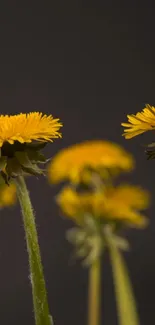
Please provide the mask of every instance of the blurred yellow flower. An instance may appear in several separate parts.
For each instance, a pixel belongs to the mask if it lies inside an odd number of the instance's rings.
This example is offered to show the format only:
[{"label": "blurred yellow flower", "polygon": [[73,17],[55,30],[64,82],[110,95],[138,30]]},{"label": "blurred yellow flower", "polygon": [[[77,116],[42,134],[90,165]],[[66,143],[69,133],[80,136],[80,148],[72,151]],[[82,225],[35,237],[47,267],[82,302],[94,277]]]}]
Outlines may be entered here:
[{"label": "blurred yellow flower", "polygon": [[101,219],[106,223],[113,221],[121,222],[127,224],[131,226],[140,227],[144,227],[147,223],[147,219],[139,211],[147,208],[149,204],[149,196],[148,192],[139,187],[135,186],[127,185],[121,185],[117,187],[110,187],[101,192],[84,192],[78,193],[72,188],[68,186],[64,187],[60,193],[57,198],[57,202],[60,208],[65,215],[73,219],[76,223],[81,224],[84,222],[84,219],[87,214],[91,214],[95,218]]},{"label": "blurred yellow flower", "polygon": [[86,141],[82,143],[74,145],[68,148],[61,151],[54,157],[49,165],[48,172],[49,180],[53,183],[57,183],[66,180],[70,180],[77,183],[81,180],[81,176],[82,172],[88,168],[90,168],[96,171],[105,170],[103,169],[130,171],[134,166],[134,161],[132,156],[127,152],[123,148],[116,144],[108,141],[96,140],[91,141]]},{"label": "blurred yellow flower", "polygon": [[141,111],[143,112],[139,112],[135,115],[127,115],[129,123],[122,123],[121,125],[125,127],[123,135],[127,139],[133,138],[134,137],[147,131],[155,129],[155,107],[149,105],[145,105],[147,106]]},{"label": "blurred yellow flower", "polygon": [[59,130],[62,125],[58,119],[54,119],[51,114],[48,116],[38,112],[33,112],[28,114],[22,114],[22,113],[15,115],[10,116],[8,115],[0,115],[0,148],[5,143],[3,142],[8,142],[12,144],[16,141],[23,143],[27,143],[32,142],[33,139],[38,141],[45,142],[52,141],[53,138],[57,138],[61,136]]},{"label": "blurred yellow flower", "polygon": [[0,208],[2,208],[8,206],[14,205],[16,201],[16,189],[15,185],[11,183],[9,186],[5,184],[0,184]]}]

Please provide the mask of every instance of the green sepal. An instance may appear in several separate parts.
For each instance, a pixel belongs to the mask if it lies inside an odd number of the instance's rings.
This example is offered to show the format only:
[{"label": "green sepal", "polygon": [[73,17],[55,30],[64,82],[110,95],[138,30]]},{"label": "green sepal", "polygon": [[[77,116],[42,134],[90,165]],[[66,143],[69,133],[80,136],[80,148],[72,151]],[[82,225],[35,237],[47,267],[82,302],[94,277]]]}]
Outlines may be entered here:
[{"label": "green sepal", "polygon": [[85,229],[77,227],[77,228],[70,229],[67,233],[67,239],[75,246],[75,250],[76,256],[83,260],[82,262],[83,266],[87,266],[87,267],[94,263],[97,258],[102,255],[102,253],[104,246],[104,242],[102,237],[98,234],[88,234]]},{"label": "green sepal", "polygon": [[4,178],[1,173],[0,171],[0,186],[6,185],[4,184],[6,183],[4,179]]},{"label": "green sepal", "polygon": [[89,266],[95,262],[95,260],[99,258],[102,254],[104,249],[107,248],[109,238],[113,244],[120,249],[124,251],[129,251],[130,247],[128,241],[124,238],[118,235],[117,234],[114,224],[104,224],[98,220],[95,220],[92,216],[87,214],[85,217],[84,223],[79,227],[75,227],[71,229],[67,232],[67,239],[74,245],[75,249],[76,256],[82,259],[83,266]]},{"label": "green sepal", "polygon": [[153,159],[155,159],[155,142],[152,143],[146,146],[146,148],[145,152],[147,156],[147,158],[148,160]]},{"label": "green sepal", "polygon": [[15,156],[20,164],[20,165],[28,168],[32,167],[32,163],[29,159],[26,151],[18,151],[20,152],[15,152]]},{"label": "green sepal", "polygon": [[54,324],[52,315],[49,315],[50,323],[50,325],[53,325]]},{"label": "green sepal", "polygon": [[33,164],[32,167],[28,167],[22,166],[22,169],[25,173],[30,174],[35,176],[44,175],[44,171],[39,168],[36,164]]},{"label": "green sepal", "polygon": [[26,143],[26,148],[32,149],[35,150],[40,150],[44,148],[47,144],[47,142],[32,142],[30,143]]},{"label": "green sepal", "polygon": [[17,141],[15,141],[13,145],[7,142],[5,142],[1,148],[1,155],[3,156],[7,156],[8,158],[12,158],[14,157],[14,153],[18,151],[24,151],[26,147],[26,144],[24,143],[20,143]]},{"label": "green sepal", "polygon": [[67,231],[67,237],[69,241],[73,243],[79,245],[84,243],[82,242],[84,242],[86,238],[86,234],[85,231],[82,231],[84,230],[78,227],[75,227]]},{"label": "green sepal", "polygon": [[111,240],[115,245],[117,247],[121,250],[125,251],[129,251],[130,250],[129,241],[128,243],[127,239],[124,238],[116,235],[114,234],[111,235]]},{"label": "green sepal", "polygon": [[20,164],[16,157],[12,157],[14,158],[10,158],[7,160],[6,171],[7,175],[10,177],[16,177],[23,174],[21,165]]},{"label": "green sepal", "polygon": [[130,246],[128,240],[118,235],[113,231],[115,231],[111,225],[106,225],[103,230],[103,235],[106,240],[106,244],[107,244],[109,240],[117,247],[119,247],[117,248],[124,251],[128,251],[130,250]]},{"label": "green sepal", "polygon": [[15,153],[20,151],[22,152],[28,150],[26,149],[30,149],[33,150],[38,151],[42,149],[46,146],[47,143],[45,142],[39,142],[25,143],[21,143],[17,141],[15,141],[13,145],[7,142],[4,143],[1,149],[1,154],[2,156],[13,157]]},{"label": "green sepal", "polygon": [[147,144],[147,148],[155,148],[155,142],[152,143],[148,145]]},{"label": "green sepal", "polygon": [[93,236],[95,237],[90,238],[89,244],[89,248],[90,250],[88,254],[84,260],[83,263],[83,265],[87,267],[94,263],[102,254],[103,250],[105,245],[104,246],[104,242],[103,238],[100,237],[102,236],[95,236],[97,237]]},{"label": "green sepal", "polygon": [[44,155],[35,149],[25,149],[27,150],[20,152],[22,151],[16,152],[15,151],[15,155],[19,162],[21,166],[22,170],[28,174],[34,175],[36,176],[40,175],[44,175],[44,171],[37,166],[38,163],[46,163],[46,159],[45,159]]},{"label": "green sepal", "polygon": [[1,157],[0,158],[0,171],[4,169],[6,167],[7,161],[7,157],[3,156]]},{"label": "green sepal", "polygon": [[39,142],[25,143],[21,143],[17,141],[15,141],[13,145],[7,142],[5,142],[0,150],[0,172],[1,176],[7,185],[12,177],[14,178],[18,176],[23,175],[24,172],[28,174],[37,176],[43,174],[44,176],[44,170],[42,170],[36,165],[41,163],[44,164],[48,161],[44,156],[39,150],[40,150],[46,146],[47,142]]},{"label": "green sepal", "polygon": [[83,266],[89,266],[94,263],[97,258],[102,255],[103,250],[105,245],[104,244],[104,239],[102,233],[102,225],[99,224],[99,221],[94,219],[91,215],[87,214],[84,219],[84,224],[79,227],[75,227],[71,229],[67,232],[67,238],[75,247],[76,256],[81,258],[83,260],[82,262]]},{"label": "green sepal", "polygon": [[27,149],[26,152],[29,159],[32,163],[46,163],[47,161],[43,154],[41,152],[31,149]]},{"label": "green sepal", "polygon": [[5,184],[9,186],[10,185],[9,180],[10,182],[10,177],[5,173],[2,171],[1,170],[0,174],[3,179],[5,183]]},{"label": "green sepal", "polygon": [[146,150],[147,159],[150,160],[151,159],[155,159],[155,150]]}]

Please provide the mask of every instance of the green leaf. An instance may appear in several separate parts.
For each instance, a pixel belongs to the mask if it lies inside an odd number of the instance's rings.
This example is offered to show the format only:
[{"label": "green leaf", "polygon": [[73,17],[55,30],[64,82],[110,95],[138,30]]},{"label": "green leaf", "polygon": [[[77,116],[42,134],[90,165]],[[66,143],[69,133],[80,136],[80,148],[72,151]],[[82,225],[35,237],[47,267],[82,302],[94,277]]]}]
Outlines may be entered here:
[{"label": "green leaf", "polygon": [[6,167],[7,161],[7,157],[3,156],[1,157],[0,158],[0,171],[4,169]]},{"label": "green leaf", "polygon": [[136,304],[133,291],[128,272],[127,268],[125,264],[122,256],[114,241],[111,241],[111,237],[110,237],[108,238],[107,238],[109,250],[110,253],[112,266],[114,281],[116,296],[117,308],[118,312],[119,324],[122,325],[140,325],[138,314],[136,308]]}]

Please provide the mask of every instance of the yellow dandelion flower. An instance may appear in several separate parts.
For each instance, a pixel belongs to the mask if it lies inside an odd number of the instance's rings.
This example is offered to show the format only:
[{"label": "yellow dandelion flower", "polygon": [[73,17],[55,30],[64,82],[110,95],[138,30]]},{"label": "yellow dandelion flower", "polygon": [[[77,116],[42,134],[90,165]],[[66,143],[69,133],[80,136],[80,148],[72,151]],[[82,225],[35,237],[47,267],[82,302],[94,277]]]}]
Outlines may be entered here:
[{"label": "yellow dandelion flower", "polygon": [[79,194],[69,186],[65,186],[67,187],[64,187],[57,197],[57,202],[61,209],[68,217],[72,218],[78,223],[83,223],[84,215],[86,213],[92,213],[92,202],[91,200],[94,196],[88,192],[84,192],[83,194]]},{"label": "yellow dandelion flower", "polygon": [[62,137],[59,130],[62,125],[58,119],[54,119],[51,114],[48,116],[38,112],[31,112],[33,113],[24,114],[0,116],[0,173],[7,184],[12,177],[16,177],[25,173],[33,175],[39,175],[43,173],[43,170],[38,167],[37,163],[46,163],[46,159],[40,151],[48,142],[52,142],[54,138]]},{"label": "yellow dandelion flower", "polygon": [[6,207],[7,206],[11,206],[15,204],[16,200],[16,189],[15,185],[11,183],[9,186],[5,184],[5,183],[0,185],[0,208]]},{"label": "yellow dandelion flower", "polygon": [[108,190],[106,194],[104,202],[105,202],[105,213],[107,217],[107,218],[111,218],[116,220],[119,221],[123,221],[128,223],[132,225],[143,227],[147,224],[147,219],[138,211],[145,210],[149,205],[149,201],[150,201],[148,192],[140,187],[131,185],[121,185],[117,187],[109,190]]},{"label": "yellow dandelion flower", "polygon": [[78,183],[80,180],[81,174],[85,168],[91,168],[97,171],[105,169],[116,170],[121,170],[128,171],[132,169],[134,165],[134,161],[131,155],[118,145],[114,143],[106,141],[98,140],[86,141],[82,143],[74,145],[70,147],[59,152],[53,159],[49,165],[48,172],[49,180],[53,183],[57,183],[68,179]]},{"label": "yellow dandelion flower", "polygon": [[128,185],[121,185],[115,188],[111,187],[102,192],[86,192],[78,193],[70,187],[66,187],[62,190],[58,196],[57,201],[58,204],[65,215],[73,219],[76,223],[81,224],[84,222],[85,215],[90,214],[95,218],[99,218],[107,223],[113,221],[120,222],[128,224],[132,226],[142,227],[147,224],[147,219],[139,211],[147,208],[149,204],[149,197],[148,192],[144,190],[139,187]]},{"label": "yellow dandelion flower", "polygon": [[133,114],[131,115],[127,115],[128,121],[130,123],[122,123],[121,125],[125,127],[123,135],[126,139],[130,139],[138,135],[150,130],[154,130],[155,128],[155,107],[149,105],[145,105],[147,106],[141,111],[143,112],[139,112],[135,115]]},{"label": "yellow dandelion flower", "polygon": [[0,147],[2,147],[5,142],[12,144],[16,141],[23,143],[29,143],[34,140],[43,142],[47,142],[52,141],[53,138],[57,138],[61,136],[59,130],[62,125],[58,119],[54,119],[51,114],[48,116],[38,112],[34,112],[26,114],[21,113],[17,115],[10,115],[0,116]]}]

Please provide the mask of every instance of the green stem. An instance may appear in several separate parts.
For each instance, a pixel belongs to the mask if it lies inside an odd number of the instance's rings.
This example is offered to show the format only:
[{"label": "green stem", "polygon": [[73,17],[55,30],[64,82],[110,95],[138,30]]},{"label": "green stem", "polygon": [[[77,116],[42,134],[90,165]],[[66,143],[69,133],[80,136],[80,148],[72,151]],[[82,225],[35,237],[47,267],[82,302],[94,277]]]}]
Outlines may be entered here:
[{"label": "green stem", "polygon": [[100,293],[101,285],[101,272],[100,257],[98,257],[94,263],[90,265],[89,272],[89,279],[88,298],[88,325],[100,325],[100,299],[101,291]]},{"label": "green stem", "polygon": [[127,268],[125,264],[122,256],[119,250],[114,242],[113,242],[109,239],[108,241],[111,258],[113,272],[115,289],[116,295],[116,300],[118,313],[119,323],[121,325],[139,325],[140,323],[138,318],[138,314],[136,308],[136,304],[132,288],[132,284],[131,284]]},{"label": "green stem", "polygon": [[34,305],[35,323],[37,325],[51,325],[51,319],[49,315],[49,310],[48,306],[46,289],[42,266],[40,253],[36,228],[34,215],[28,191],[23,177],[20,176],[16,179],[17,193],[19,201],[21,206],[22,212],[25,231],[26,236],[27,248],[29,258],[30,276],[32,288],[33,304]]}]

